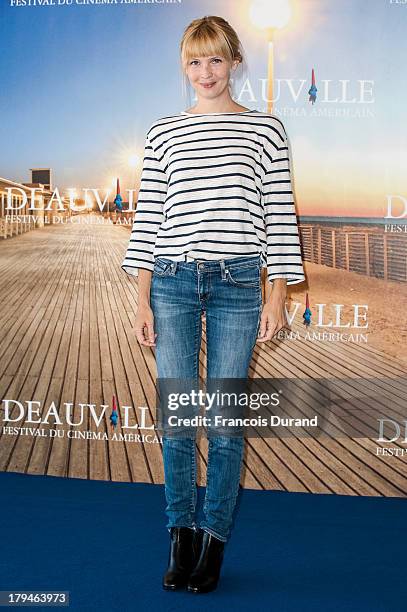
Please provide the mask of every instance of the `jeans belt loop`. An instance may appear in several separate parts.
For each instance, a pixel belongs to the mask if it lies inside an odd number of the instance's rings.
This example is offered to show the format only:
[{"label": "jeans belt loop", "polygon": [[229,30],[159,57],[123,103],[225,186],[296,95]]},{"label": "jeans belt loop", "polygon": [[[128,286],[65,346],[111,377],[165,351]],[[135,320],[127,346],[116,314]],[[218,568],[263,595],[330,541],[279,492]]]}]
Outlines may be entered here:
[{"label": "jeans belt loop", "polygon": [[220,261],[221,277],[223,281],[224,279],[225,281],[226,277],[225,263],[223,259],[221,259]]}]

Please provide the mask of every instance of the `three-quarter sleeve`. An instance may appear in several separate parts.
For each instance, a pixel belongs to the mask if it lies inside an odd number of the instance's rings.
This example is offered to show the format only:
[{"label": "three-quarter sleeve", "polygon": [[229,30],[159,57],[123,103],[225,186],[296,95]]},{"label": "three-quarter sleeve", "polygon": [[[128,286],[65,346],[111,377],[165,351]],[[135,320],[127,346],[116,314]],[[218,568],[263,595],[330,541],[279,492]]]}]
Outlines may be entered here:
[{"label": "three-quarter sleeve", "polygon": [[131,233],[124,259],[121,266],[129,275],[138,276],[138,269],[142,268],[153,271],[154,267],[154,259],[153,255],[155,242],[159,227],[164,219],[163,205],[166,197],[167,189],[167,179],[166,174],[160,166],[159,159],[150,142],[150,129],[146,137],[142,172],[140,185]]},{"label": "three-quarter sleeve", "polygon": [[305,280],[300,244],[299,234],[291,179],[290,160],[286,131],[280,119],[273,118],[272,128],[265,144],[263,160],[264,175],[262,185],[261,199],[264,213],[265,226],[267,245],[266,249],[267,263],[267,278],[272,283],[275,278],[287,278],[287,285],[299,283]]}]

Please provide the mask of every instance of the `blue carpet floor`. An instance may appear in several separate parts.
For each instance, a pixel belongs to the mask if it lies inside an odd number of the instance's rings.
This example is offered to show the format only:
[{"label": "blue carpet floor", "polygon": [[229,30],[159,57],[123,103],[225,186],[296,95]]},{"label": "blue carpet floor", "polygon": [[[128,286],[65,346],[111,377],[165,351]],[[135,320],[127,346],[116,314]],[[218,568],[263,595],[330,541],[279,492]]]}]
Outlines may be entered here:
[{"label": "blue carpet floor", "polygon": [[[126,611],[215,610],[272,610],[276,612],[329,612],[334,611],[405,612],[407,606],[406,555],[405,551],[407,498],[377,498],[245,490],[240,491],[232,536],[226,546],[220,584],[215,592],[204,594],[164,591],[161,587],[161,578],[167,562],[169,536],[165,527],[164,490],[162,485],[117,483],[0,472],[0,490],[2,521],[0,552],[0,590],[64,590],[70,592],[70,610]],[[202,504],[204,489],[199,489],[199,500]]]}]

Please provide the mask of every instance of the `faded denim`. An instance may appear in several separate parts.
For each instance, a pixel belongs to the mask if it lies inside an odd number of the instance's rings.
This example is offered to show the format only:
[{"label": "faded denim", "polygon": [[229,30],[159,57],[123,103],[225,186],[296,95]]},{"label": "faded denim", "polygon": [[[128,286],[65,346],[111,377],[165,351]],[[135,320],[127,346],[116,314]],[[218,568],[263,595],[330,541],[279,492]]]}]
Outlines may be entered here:
[{"label": "faded denim", "polygon": [[[154,317],[154,330],[157,334],[155,351],[158,379],[173,378],[194,380],[199,390],[199,359],[202,329],[201,314],[206,312],[207,368],[208,389],[210,379],[232,378],[247,379],[249,368],[259,329],[262,304],[261,281],[261,259],[260,255],[253,257],[242,256],[212,261],[175,261],[162,257],[156,258],[152,277],[150,301]],[[199,526],[222,541],[227,541],[231,533],[232,517],[238,494],[244,447],[244,435],[213,435],[208,433],[207,483],[203,508],[204,519]],[[179,439],[163,434],[163,462],[164,466],[167,525],[168,531],[173,526],[184,526],[196,529],[196,440],[194,436]]]}]

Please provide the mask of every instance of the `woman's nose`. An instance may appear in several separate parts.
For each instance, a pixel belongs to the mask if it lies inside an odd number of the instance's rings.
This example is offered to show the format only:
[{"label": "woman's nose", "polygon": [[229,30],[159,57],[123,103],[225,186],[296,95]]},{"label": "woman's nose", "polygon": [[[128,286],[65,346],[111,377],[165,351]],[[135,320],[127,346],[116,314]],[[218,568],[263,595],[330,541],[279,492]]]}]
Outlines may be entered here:
[{"label": "woman's nose", "polygon": [[210,78],[212,76],[212,72],[210,68],[209,67],[207,68],[203,68],[201,75],[202,77],[206,78]]}]

